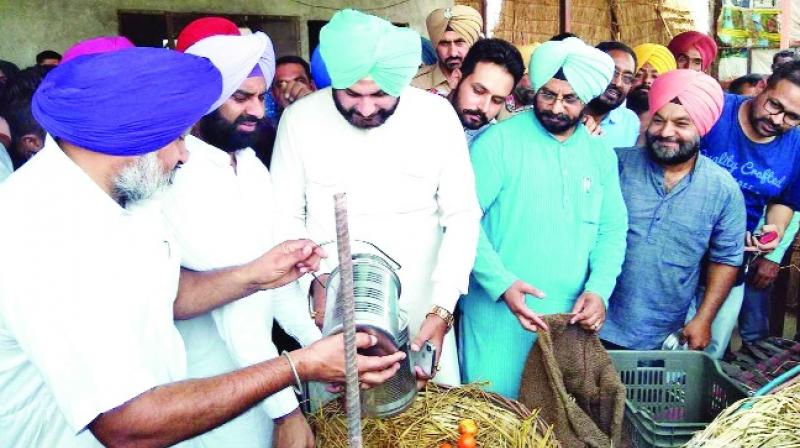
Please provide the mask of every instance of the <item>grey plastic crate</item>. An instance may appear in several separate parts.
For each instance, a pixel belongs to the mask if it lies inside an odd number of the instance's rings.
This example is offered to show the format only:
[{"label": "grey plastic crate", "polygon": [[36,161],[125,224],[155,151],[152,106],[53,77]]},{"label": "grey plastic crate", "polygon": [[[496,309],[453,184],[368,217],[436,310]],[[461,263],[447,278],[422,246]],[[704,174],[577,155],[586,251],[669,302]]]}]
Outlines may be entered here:
[{"label": "grey plastic crate", "polygon": [[629,433],[633,447],[638,448],[656,447],[661,448],[681,447],[689,441],[695,432],[702,430],[725,408],[746,396],[746,391],[724,374],[715,360],[702,351],[608,351],[613,363],[626,390],[625,428]]}]

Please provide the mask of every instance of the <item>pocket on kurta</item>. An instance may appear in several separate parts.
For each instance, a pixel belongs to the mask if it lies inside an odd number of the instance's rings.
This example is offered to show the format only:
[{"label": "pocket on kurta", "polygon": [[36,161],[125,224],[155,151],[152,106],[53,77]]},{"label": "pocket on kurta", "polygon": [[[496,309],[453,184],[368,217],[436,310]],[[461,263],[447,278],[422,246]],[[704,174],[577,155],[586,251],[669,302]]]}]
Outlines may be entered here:
[{"label": "pocket on kurta", "polygon": [[668,221],[670,228],[670,232],[663,240],[662,255],[665,262],[673,265],[686,267],[697,266],[702,262],[703,256],[707,250],[710,238],[711,229],[704,226],[702,224],[694,225],[673,218]]}]

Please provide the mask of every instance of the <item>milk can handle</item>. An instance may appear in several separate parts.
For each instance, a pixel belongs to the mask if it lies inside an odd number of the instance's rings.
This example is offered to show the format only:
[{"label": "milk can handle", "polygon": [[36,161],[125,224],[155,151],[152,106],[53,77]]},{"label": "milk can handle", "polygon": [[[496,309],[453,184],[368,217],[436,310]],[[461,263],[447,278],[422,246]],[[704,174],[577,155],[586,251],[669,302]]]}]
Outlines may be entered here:
[{"label": "milk can handle", "polygon": [[[393,269],[397,270],[401,269],[401,265],[384,251],[374,244],[368,241],[364,240],[355,239],[355,241],[367,244],[371,246],[378,251],[392,263],[396,267]],[[335,240],[331,240],[319,244],[320,247],[330,244],[335,242]]]}]

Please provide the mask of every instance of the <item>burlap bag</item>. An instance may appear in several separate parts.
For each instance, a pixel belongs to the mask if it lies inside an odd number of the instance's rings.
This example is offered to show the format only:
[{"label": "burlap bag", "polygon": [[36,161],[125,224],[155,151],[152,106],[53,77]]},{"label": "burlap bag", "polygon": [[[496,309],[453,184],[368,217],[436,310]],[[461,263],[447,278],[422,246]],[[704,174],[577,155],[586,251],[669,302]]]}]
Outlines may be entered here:
[{"label": "burlap bag", "polygon": [[547,332],[541,331],[527,359],[520,386],[519,401],[528,407],[541,409],[541,417],[554,427],[556,437],[565,448],[582,447],[600,448],[620,445],[625,402],[625,389],[606,352],[595,333],[586,331],[577,325],[569,325],[570,315],[560,314],[543,317],[551,329]]}]

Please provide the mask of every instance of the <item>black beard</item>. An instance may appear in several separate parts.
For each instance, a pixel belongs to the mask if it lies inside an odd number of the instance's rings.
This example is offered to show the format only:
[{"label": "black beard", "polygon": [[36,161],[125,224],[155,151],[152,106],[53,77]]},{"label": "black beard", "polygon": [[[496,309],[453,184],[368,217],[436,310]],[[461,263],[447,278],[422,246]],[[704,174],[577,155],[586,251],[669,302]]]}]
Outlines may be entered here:
[{"label": "black beard", "polygon": [[[657,137],[645,131],[646,147],[651,157],[660,164],[670,166],[682,164],[692,159],[698,153],[700,140],[698,137],[693,141],[678,141],[675,137],[665,138]],[[661,141],[678,142],[679,144],[678,150],[673,153],[669,154],[666,149],[662,149],[659,144]]]},{"label": "black beard", "polygon": [[232,123],[222,117],[218,109],[200,119],[199,125],[203,140],[207,143],[229,153],[237,151],[245,148],[254,146],[257,136],[257,132],[241,132],[237,130],[238,125],[252,122],[257,124],[259,121],[258,117],[246,114],[241,115]]},{"label": "black beard", "polygon": [[556,135],[560,135],[575,127],[582,119],[585,113],[585,108],[578,116],[573,119],[564,113],[559,114],[555,114],[550,111],[541,111],[536,107],[534,107],[534,112],[536,117],[545,129],[552,134]]},{"label": "black beard", "polygon": [[451,71],[457,68],[460,68],[463,62],[463,58],[459,57],[450,57],[441,63],[446,70],[447,71]]},{"label": "black beard", "polygon": [[649,108],[649,90],[644,88],[640,86],[631,90],[627,97],[627,107],[636,113],[637,115],[647,111]]},{"label": "black beard", "polygon": [[[458,102],[460,84],[453,92],[451,103],[455,110],[463,128],[471,130],[476,130],[487,124],[489,120],[484,113],[478,110],[463,109],[459,109]],[[472,123],[464,117],[467,115],[477,115],[481,121],[477,124]]]},{"label": "black beard", "polygon": [[[614,85],[610,85],[603,94],[591,100],[588,106],[593,112],[600,115],[604,115],[612,110],[617,108],[624,102],[626,98],[622,91]],[[618,94],[616,100],[610,100],[604,96],[609,91],[614,91]]]},{"label": "black beard", "polygon": [[[378,127],[384,124],[395,112],[399,104],[399,98],[393,107],[387,110],[379,109],[370,117],[364,117],[357,112],[355,108],[348,110],[340,103],[336,95],[335,89],[332,93],[334,102],[337,109],[344,118],[353,126],[360,129],[370,129]],[[371,121],[373,117],[377,118],[373,121]]]}]

